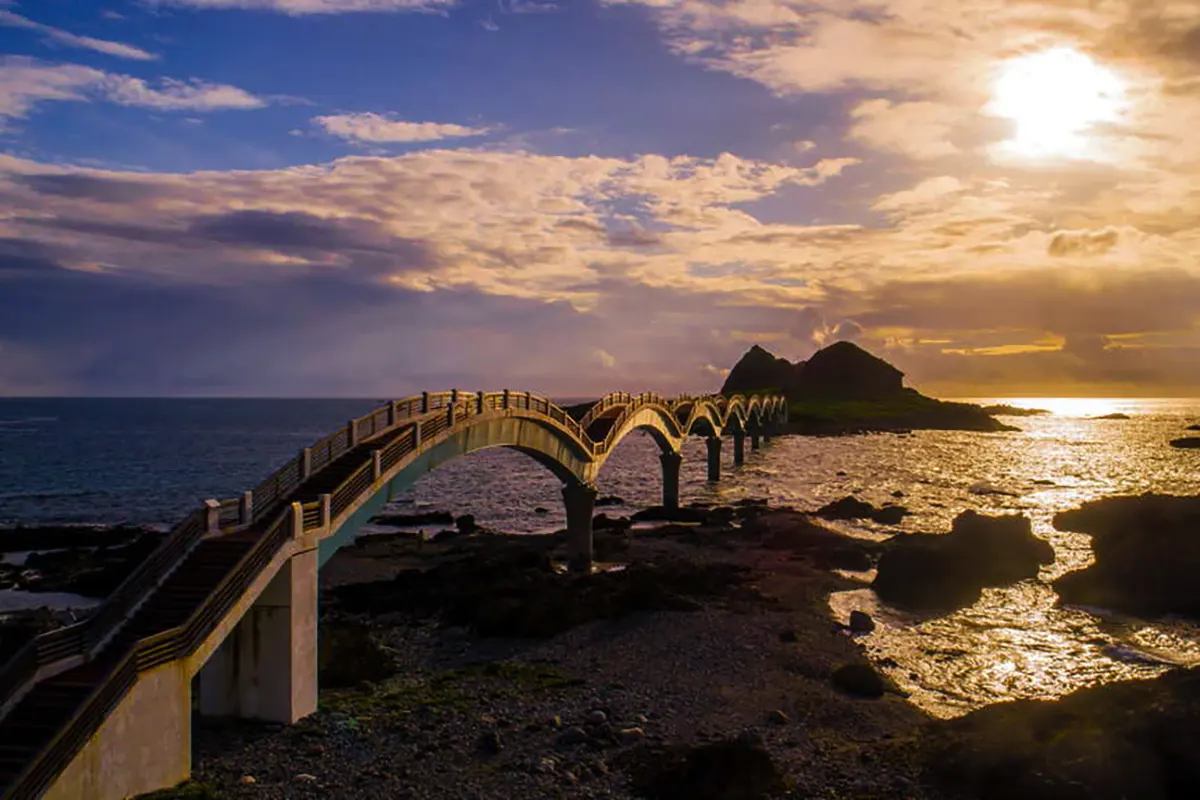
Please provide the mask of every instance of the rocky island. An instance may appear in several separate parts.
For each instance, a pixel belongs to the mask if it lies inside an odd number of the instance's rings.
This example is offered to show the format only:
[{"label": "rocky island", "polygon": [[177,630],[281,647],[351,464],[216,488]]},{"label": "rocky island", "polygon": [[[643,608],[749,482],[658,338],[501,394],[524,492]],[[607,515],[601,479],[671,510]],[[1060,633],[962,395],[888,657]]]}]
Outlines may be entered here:
[{"label": "rocky island", "polygon": [[783,391],[789,402],[789,432],[810,435],[831,435],[879,431],[904,431],[917,429],[961,430],[990,432],[1016,430],[997,420],[979,405],[943,401],[928,397],[903,384],[904,374],[893,366],[850,342],[837,342],[816,352],[807,360],[793,364],[755,344],[732,368],[720,392],[726,394]]}]

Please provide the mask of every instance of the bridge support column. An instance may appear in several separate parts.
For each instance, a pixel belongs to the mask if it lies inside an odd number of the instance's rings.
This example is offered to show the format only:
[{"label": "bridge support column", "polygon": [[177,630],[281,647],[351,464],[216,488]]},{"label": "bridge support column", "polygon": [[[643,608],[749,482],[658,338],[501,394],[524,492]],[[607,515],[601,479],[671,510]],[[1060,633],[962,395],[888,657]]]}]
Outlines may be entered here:
[{"label": "bridge support column", "polygon": [[719,436],[711,436],[706,439],[708,461],[707,459],[708,479],[712,483],[720,480],[721,466],[721,459],[720,461],[722,441]]},{"label": "bridge support column", "polygon": [[588,484],[578,483],[568,483],[562,488],[567,520],[568,567],[573,572],[590,572],[593,564],[593,530],[592,526],[594,507],[597,494],[596,488]]},{"label": "bridge support column", "polygon": [[735,432],[733,435],[734,449],[734,465],[739,466],[744,465],[745,453],[745,433]]},{"label": "bridge support column", "polygon": [[284,564],[256,601],[200,670],[199,702],[201,714],[207,716],[230,716],[290,724],[314,712],[317,704],[317,595],[318,551],[314,549],[294,556]]},{"label": "bridge support column", "polygon": [[751,447],[752,451],[756,451],[760,449],[760,433],[756,430],[751,432]]},{"label": "bridge support column", "polygon": [[680,474],[683,458],[681,454],[673,451],[661,453],[660,457],[663,480],[662,487],[662,506],[667,509],[679,509],[680,483]]}]

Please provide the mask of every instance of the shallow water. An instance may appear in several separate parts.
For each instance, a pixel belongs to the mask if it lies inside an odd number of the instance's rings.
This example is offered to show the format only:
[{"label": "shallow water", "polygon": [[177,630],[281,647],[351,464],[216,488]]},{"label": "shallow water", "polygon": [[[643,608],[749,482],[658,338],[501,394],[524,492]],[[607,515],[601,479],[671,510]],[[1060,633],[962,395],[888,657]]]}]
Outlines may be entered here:
[{"label": "shallow water", "polygon": [[[944,532],[961,510],[1026,514],[1056,549],[1056,562],[1043,570],[1043,581],[1086,566],[1092,559],[1088,537],[1053,530],[1052,514],[1108,495],[1149,491],[1200,495],[1200,452],[1175,450],[1166,443],[1200,418],[1200,400],[1042,400],[997,402],[1053,408],[1055,415],[1006,419],[1022,431],[992,434],[929,431],[830,438],[787,437],[770,442],[735,469],[727,441],[721,483],[707,484],[703,441],[685,442],[681,489],[684,501],[727,502],[750,496],[809,509],[852,493],[879,506],[899,490],[912,515],[897,527],[838,524],[849,533],[879,539],[898,530]],[[119,401],[1,401],[0,452],[0,522],[172,522],[202,497],[231,496],[256,483],[297,449],[374,404],[370,401],[137,401],[123,412]],[[881,624],[863,643],[920,707],[940,716],[952,716],[987,703],[1022,697],[1053,697],[1086,685],[1130,677],[1152,677],[1175,663],[1200,663],[1200,630],[1184,622],[1136,620],[1057,606],[1055,593],[1043,582],[1029,582],[987,591],[976,606],[947,616],[923,618],[885,608],[867,588],[835,595],[830,604],[843,619],[855,608],[870,612]],[[390,509],[401,514],[425,507],[474,514],[481,525],[516,533],[549,532],[565,526],[559,484],[542,466],[514,451],[492,450],[455,461],[424,477]],[[617,516],[660,501],[658,448],[647,435],[634,434],[620,445],[599,475],[601,494],[621,496],[625,504],[596,510]],[[1131,414],[1130,421],[1089,418],[1115,412]],[[187,422],[180,431],[167,431],[180,415]],[[984,483],[1004,493],[978,494]]]}]

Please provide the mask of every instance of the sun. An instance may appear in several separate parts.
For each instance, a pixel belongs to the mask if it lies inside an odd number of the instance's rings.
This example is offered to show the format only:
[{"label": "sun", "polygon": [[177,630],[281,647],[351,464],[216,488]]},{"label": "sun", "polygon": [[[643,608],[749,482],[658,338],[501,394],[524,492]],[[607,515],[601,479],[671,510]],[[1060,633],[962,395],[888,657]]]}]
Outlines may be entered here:
[{"label": "sun", "polygon": [[1004,144],[1005,149],[1022,156],[1084,158],[1090,155],[1093,143],[1088,134],[1096,124],[1119,121],[1125,106],[1125,83],[1117,73],[1095,62],[1087,55],[1069,47],[1058,47],[1018,57],[1002,64],[993,87],[993,98],[986,110],[991,114],[1011,120],[1015,126],[1013,138]]}]

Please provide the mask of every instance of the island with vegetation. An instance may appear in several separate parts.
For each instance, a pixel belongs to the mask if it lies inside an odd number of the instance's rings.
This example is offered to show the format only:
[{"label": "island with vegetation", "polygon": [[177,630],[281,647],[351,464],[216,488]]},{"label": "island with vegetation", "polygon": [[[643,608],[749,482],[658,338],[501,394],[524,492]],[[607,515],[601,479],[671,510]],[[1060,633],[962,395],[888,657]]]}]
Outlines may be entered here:
[{"label": "island with vegetation", "polygon": [[863,432],[923,429],[983,431],[984,432],[1017,430],[997,420],[980,405],[932,399],[903,384],[904,374],[892,365],[849,342],[838,342],[816,352],[809,359],[794,364],[776,356],[758,345],[751,347],[731,370],[721,390],[724,395],[776,391],[784,393],[789,403],[788,432],[811,435],[834,435]]}]

